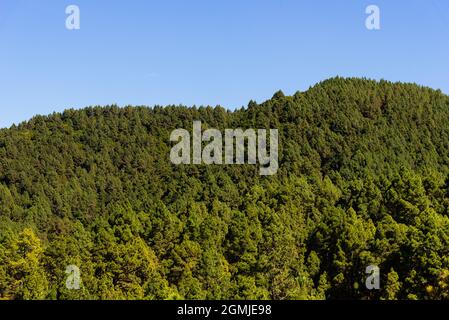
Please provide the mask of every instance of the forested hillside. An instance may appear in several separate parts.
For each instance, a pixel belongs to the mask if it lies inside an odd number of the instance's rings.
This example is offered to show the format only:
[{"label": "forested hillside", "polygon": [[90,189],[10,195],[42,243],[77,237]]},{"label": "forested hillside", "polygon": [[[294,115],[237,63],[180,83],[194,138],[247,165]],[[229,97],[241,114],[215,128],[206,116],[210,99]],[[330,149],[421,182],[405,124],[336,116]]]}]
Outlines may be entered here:
[{"label": "forested hillside", "polygon": [[[437,91],[415,85],[358,79],[333,78],[289,97],[280,92],[261,105],[251,101],[247,108],[230,112],[223,108],[171,106],[163,107],[95,107],[36,117],[17,126],[0,130],[0,299],[391,299],[440,299],[449,297],[449,97]],[[275,176],[260,176],[258,165],[173,165],[170,160],[170,133],[177,128],[191,129],[193,120],[201,120],[205,128],[274,128],[279,130],[279,170]],[[378,265],[381,273],[381,290],[367,290],[365,267]],[[67,265],[77,265],[81,271],[81,289],[72,291],[66,287]]]}]

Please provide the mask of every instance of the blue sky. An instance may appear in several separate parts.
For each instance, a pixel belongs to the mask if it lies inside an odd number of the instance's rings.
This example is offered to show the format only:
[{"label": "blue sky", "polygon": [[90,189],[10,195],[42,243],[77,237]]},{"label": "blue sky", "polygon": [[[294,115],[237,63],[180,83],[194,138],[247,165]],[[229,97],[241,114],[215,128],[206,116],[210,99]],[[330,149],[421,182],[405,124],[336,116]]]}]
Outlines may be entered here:
[{"label": "blue sky", "polygon": [[[315,0],[311,1],[297,0],[92,0],[0,0],[0,128],[26,120],[37,114],[45,114],[70,108],[109,104],[128,105],[182,104],[187,105],[221,105],[230,109],[246,106],[251,99],[261,102],[271,97],[274,92],[280,89],[289,94],[306,89],[317,82],[333,76],[355,76],[418,83],[449,92],[449,0]],[[371,32],[365,28],[365,8],[371,4],[378,5],[381,11],[381,30]],[[65,7],[71,4],[77,4],[81,11],[81,29],[69,31],[65,27]]]}]

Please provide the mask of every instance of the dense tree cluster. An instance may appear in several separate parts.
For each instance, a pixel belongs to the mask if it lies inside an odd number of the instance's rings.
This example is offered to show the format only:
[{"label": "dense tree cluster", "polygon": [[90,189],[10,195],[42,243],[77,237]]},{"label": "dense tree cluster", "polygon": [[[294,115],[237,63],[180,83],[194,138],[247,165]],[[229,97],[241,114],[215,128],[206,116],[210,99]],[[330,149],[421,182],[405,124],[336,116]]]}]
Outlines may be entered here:
[{"label": "dense tree cluster", "polygon": [[[333,78],[292,96],[284,96],[281,91],[260,105],[252,101],[247,108],[231,112],[219,107],[94,107],[35,117],[29,121],[0,131],[0,299],[377,299],[440,299],[449,297],[449,97],[438,91],[416,85],[359,79]],[[255,165],[173,165],[170,161],[170,131],[179,128],[190,128],[195,119],[210,128],[279,128],[279,170],[277,175],[262,177]],[[378,265],[381,273],[381,290],[367,290],[365,267]],[[67,289],[67,265],[77,265],[81,271],[80,290]]]}]

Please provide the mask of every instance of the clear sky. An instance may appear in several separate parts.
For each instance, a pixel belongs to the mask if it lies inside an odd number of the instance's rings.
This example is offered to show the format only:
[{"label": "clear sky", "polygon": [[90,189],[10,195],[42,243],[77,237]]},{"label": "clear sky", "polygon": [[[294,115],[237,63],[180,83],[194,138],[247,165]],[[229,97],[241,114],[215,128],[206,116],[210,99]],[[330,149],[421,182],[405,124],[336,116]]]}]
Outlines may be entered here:
[{"label": "clear sky", "polygon": [[[419,83],[449,93],[449,0],[439,0],[219,0],[0,0],[0,128],[29,119],[34,115],[93,105],[163,105],[172,104],[221,106],[232,109],[246,105],[252,99],[261,102],[271,97],[279,88],[287,94],[306,89],[317,82],[333,76],[353,76]],[[381,30],[371,31],[365,28],[365,8],[373,3],[380,8]],[[65,8],[71,4],[79,5],[81,13],[81,30],[67,30]]]}]

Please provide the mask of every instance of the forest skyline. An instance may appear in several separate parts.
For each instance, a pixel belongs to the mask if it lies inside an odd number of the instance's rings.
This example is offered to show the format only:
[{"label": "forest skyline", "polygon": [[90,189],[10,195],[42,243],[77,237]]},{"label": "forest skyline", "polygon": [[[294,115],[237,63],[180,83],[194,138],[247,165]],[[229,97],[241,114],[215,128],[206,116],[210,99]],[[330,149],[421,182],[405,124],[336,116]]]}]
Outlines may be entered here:
[{"label": "forest skyline", "polygon": [[[281,90],[288,95],[305,90],[319,81],[338,75],[344,77],[363,77],[416,83],[449,92],[447,77],[449,70],[448,59],[449,2],[442,0],[384,1],[299,1],[287,0],[211,1],[197,0],[187,2],[179,0],[161,1],[135,0],[131,3],[99,1],[3,0],[0,5],[0,41],[5,44],[0,52],[0,86],[2,90],[0,128],[26,120],[37,114],[48,114],[70,108],[78,109],[91,105],[168,105],[172,104],[195,105],[220,105],[231,110],[239,108],[252,99],[260,103],[269,99],[272,93]],[[74,4],[80,9],[80,29],[66,29],[67,8]],[[374,3],[379,9],[379,30],[366,29],[367,8]]]}]

